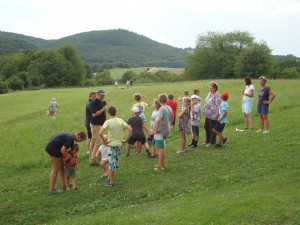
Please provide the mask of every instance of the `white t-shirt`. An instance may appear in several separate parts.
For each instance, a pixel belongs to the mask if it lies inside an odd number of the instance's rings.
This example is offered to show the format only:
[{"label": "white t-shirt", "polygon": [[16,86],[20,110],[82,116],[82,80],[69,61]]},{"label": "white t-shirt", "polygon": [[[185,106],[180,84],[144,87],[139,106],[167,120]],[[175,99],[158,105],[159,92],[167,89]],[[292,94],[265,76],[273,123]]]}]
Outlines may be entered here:
[{"label": "white t-shirt", "polygon": [[253,97],[246,96],[245,94],[251,94],[251,90],[253,90],[254,92],[255,89],[253,85],[251,84],[252,85],[247,85],[244,91],[243,101],[244,100],[253,100]]},{"label": "white t-shirt", "polygon": [[99,149],[97,150],[101,152],[101,160],[103,161],[104,160],[108,160],[108,153],[109,147],[108,146],[100,145]]}]

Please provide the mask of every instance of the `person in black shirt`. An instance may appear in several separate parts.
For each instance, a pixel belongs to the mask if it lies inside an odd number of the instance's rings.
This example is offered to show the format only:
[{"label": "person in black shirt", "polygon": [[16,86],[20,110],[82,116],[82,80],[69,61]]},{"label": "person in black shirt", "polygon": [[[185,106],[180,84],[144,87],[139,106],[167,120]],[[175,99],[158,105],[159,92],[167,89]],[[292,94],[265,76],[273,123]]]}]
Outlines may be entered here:
[{"label": "person in black shirt", "polygon": [[106,102],[104,101],[103,100],[106,94],[104,90],[98,90],[96,93],[96,98],[92,101],[91,106],[91,111],[92,115],[91,120],[91,130],[92,136],[90,144],[90,149],[89,162],[91,166],[100,166],[100,165],[97,161],[96,152],[97,154],[98,149],[101,144],[99,133],[101,127],[104,123],[106,120]]},{"label": "person in black shirt", "polygon": [[94,100],[96,96],[96,92],[95,91],[91,91],[89,95],[89,99],[87,103],[86,102],[85,114],[86,116],[85,125],[87,129],[87,146],[86,144],[87,150],[87,154],[91,153],[90,152],[90,143],[92,135],[90,125],[92,115],[91,112],[91,104],[93,100]]},{"label": "person in black shirt", "polygon": [[50,180],[49,185],[49,189],[50,193],[58,193],[62,191],[57,189],[56,189],[55,185],[57,176],[59,174],[63,186],[66,187],[65,183],[64,166],[63,157],[67,157],[67,150],[71,148],[72,149],[73,149],[74,141],[79,142],[86,140],[86,134],[84,131],[80,131],[75,134],[71,133],[65,133],[67,132],[57,134],[52,136],[46,146],[45,150],[49,156],[51,167]]}]

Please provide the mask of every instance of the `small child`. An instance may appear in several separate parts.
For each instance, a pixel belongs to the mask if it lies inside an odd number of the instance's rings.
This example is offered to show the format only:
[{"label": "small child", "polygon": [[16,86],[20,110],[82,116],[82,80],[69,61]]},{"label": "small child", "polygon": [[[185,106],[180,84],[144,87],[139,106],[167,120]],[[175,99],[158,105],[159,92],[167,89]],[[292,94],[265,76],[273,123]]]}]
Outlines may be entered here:
[{"label": "small child", "polygon": [[[148,106],[150,106],[150,104],[146,97],[143,95],[139,93],[135,93],[134,96],[134,98],[136,102],[132,107],[133,110],[134,107],[138,107],[139,105],[142,106],[143,113],[145,112],[145,108]],[[146,102],[141,101],[142,99],[143,98],[144,98]]]},{"label": "small child", "polygon": [[78,144],[74,144],[72,149],[71,149],[66,153],[68,153],[66,157],[64,157],[64,170],[66,182],[66,190],[69,191],[70,189],[69,185],[70,179],[71,177],[72,185],[74,190],[77,190],[78,188],[76,180],[76,171],[78,168],[77,158],[77,154],[79,150],[79,148]]},{"label": "small child", "polygon": [[156,98],[153,102],[153,111],[151,116],[150,125],[150,135],[147,140],[149,146],[151,145],[153,146],[150,158],[153,158],[158,157],[158,153],[156,148],[155,145],[155,141],[153,133],[152,135],[154,129],[156,118],[160,107],[161,107],[159,102]]},{"label": "small child", "polygon": [[216,148],[222,147],[227,144],[228,138],[226,137],[224,138],[222,133],[227,122],[228,108],[229,107],[227,101],[229,97],[228,93],[227,92],[223,92],[221,96],[222,101],[219,108],[219,114],[216,125],[214,126],[213,131],[219,138],[218,144],[215,145]]},{"label": "small child", "polygon": [[190,133],[189,125],[190,111],[190,106],[191,102],[190,98],[185,98],[184,101],[184,106],[182,107],[182,111],[178,114],[179,122],[179,129],[181,141],[181,149],[176,152],[177,153],[185,153],[186,151],[186,139],[185,135]]},{"label": "small child", "polygon": [[183,102],[185,97],[189,97],[189,93],[188,90],[184,90],[183,93],[183,97],[179,97],[179,101],[182,101]]},{"label": "small child", "polygon": [[[143,120],[140,116],[140,109],[137,107],[132,108],[133,116],[128,119],[127,124],[131,126],[132,128],[132,132],[127,142],[126,151],[125,157],[129,157],[129,154],[131,145],[133,145],[137,142],[141,142],[141,144],[145,146],[147,155],[150,156],[150,153],[148,144],[145,137],[144,130],[149,134],[149,132]],[[135,152],[138,153],[138,152],[139,151]]]},{"label": "small child", "polygon": [[178,109],[178,105],[176,101],[174,100],[174,96],[173,94],[169,94],[168,97],[167,103],[166,104],[171,107],[173,113],[173,117],[174,117],[173,121],[171,125],[171,126],[173,129],[175,125],[176,115],[176,110]]},{"label": "small child", "polygon": [[199,99],[199,104],[201,102],[200,91],[199,89],[194,89],[194,95],[197,95]]},{"label": "small child", "polygon": [[[108,160],[108,153],[109,147],[108,147],[103,144],[101,144],[99,148],[97,154],[96,152],[96,157],[100,157],[98,156],[101,155],[101,161],[100,166],[101,166],[103,170],[103,174],[102,174],[101,178],[103,177],[107,177],[108,175],[108,166],[107,168]],[[104,138],[107,143],[107,136],[105,135],[103,135]]]},{"label": "small child", "polygon": [[191,103],[192,101],[191,108],[191,116],[192,134],[192,140],[191,144],[188,145],[192,148],[198,147],[197,146],[197,145],[199,137],[199,127],[201,111],[201,106],[199,103],[199,99],[197,95],[192,95],[191,98]]}]

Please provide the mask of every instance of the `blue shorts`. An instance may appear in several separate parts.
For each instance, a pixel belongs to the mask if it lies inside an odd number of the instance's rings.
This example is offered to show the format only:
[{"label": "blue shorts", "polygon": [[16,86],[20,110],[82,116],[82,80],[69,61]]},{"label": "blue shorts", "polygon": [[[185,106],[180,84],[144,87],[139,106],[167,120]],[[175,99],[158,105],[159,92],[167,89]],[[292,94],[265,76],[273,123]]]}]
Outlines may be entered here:
[{"label": "blue shorts", "polygon": [[118,161],[118,155],[120,155],[121,149],[121,147],[117,146],[109,146],[108,144],[109,149],[108,152],[108,162],[109,170],[110,170],[114,171],[119,168]]},{"label": "blue shorts", "polygon": [[225,123],[217,122],[214,127],[213,129],[218,132],[221,132],[222,133],[226,124]]},{"label": "blue shorts", "polygon": [[134,145],[136,141],[137,142],[141,142],[143,146],[145,144],[146,140],[146,138],[145,137],[139,138],[135,138],[131,136],[130,136],[127,142],[129,145]]},{"label": "blue shorts", "polygon": [[241,107],[242,105],[242,112],[246,114],[250,114],[252,112],[253,102],[252,100],[244,100],[246,99],[242,100]]},{"label": "blue shorts", "polygon": [[268,113],[269,105],[267,104],[263,104],[265,105],[257,105],[257,113],[265,115],[269,114]]}]

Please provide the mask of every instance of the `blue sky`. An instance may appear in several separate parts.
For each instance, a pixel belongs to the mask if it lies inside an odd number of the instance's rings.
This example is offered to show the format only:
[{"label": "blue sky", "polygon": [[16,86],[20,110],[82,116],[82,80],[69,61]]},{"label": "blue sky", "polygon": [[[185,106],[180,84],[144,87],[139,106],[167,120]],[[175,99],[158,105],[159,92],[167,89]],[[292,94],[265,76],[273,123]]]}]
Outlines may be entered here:
[{"label": "blue sky", "polygon": [[238,30],[250,32],[258,42],[265,41],[273,49],[272,54],[282,55],[293,54],[300,57],[300,0],[211,0],[207,1],[199,0],[126,0],[76,0],[1,0],[0,9],[0,31],[12,32],[47,39],[56,39],[83,32],[95,30],[117,29],[121,28],[132,31],[159,42],[182,48],[195,46],[198,34],[204,34],[209,31],[217,31],[226,32]]}]

